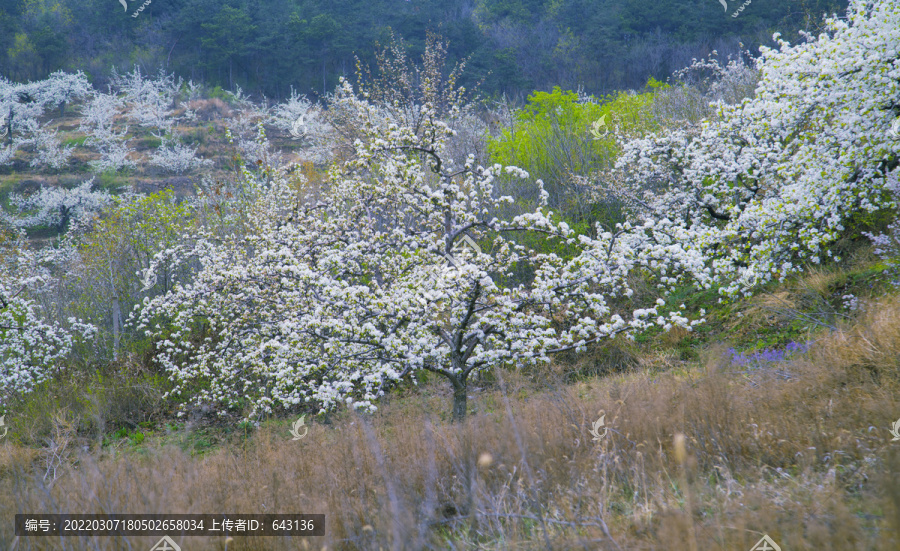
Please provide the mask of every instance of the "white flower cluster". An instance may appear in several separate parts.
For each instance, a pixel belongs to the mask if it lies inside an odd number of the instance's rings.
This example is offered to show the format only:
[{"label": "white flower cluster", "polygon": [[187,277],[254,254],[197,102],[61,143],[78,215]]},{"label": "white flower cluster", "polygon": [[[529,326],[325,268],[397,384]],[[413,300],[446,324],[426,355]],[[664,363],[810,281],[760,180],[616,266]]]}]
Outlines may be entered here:
[{"label": "white flower cluster", "polygon": [[859,310],[860,304],[858,297],[852,294],[842,295],[842,304],[844,308],[848,310],[853,311]]},{"label": "white flower cluster", "polygon": [[196,149],[181,143],[170,144],[167,140],[163,140],[157,151],[150,156],[149,164],[160,167],[166,170],[179,174],[192,169],[212,165],[213,161],[209,159],[203,159],[196,156]]},{"label": "white flower cluster", "polygon": [[35,311],[33,301],[19,298],[16,294],[16,290],[0,282],[0,406],[4,401],[3,397],[13,393],[25,393],[47,378],[50,369],[59,360],[67,355],[72,345],[71,336],[60,329],[44,322]]},{"label": "white flower cluster", "polygon": [[301,154],[305,160],[318,163],[325,162],[332,158],[331,146],[333,130],[324,118],[322,109],[308,100],[305,96],[299,95],[292,88],[291,95],[286,102],[277,104],[269,115],[268,122],[274,126],[289,133],[293,139],[302,141],[304,145]]}]

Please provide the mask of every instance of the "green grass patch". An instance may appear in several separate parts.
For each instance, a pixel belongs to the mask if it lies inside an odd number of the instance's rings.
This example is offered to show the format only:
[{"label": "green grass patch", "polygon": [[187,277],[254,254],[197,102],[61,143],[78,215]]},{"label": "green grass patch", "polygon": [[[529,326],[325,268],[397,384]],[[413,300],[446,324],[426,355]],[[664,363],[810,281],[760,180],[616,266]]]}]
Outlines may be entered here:
[{"label": "green grass patch", "polygon": [[64,146],[83,147],[85,144],[85,142],[88,138],[87,134],[84,136],[68,138],[62,140],[62,145]]}]

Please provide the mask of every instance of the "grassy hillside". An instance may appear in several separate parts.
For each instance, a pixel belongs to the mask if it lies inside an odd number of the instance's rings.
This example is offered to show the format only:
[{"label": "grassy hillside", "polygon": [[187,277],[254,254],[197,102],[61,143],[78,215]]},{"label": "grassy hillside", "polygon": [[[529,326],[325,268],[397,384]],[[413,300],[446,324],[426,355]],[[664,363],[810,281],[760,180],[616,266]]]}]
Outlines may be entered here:
[{"label": "grassy hillside", "polygon": [[[83,73],[28,84],[0,81],[7,145],[0,147],[0,493],[0,550],[149,549],[161,536],[33,537],[14,533],[14,516],[23,513],[324,513],[322,537],[172,536],[185,551],[496,549],[749,550],[766,537],[785,550],[900,549],[900,219],[900,118],[900,7],[890,0],[858,1],[845,19],[826,21],[827,32],[725,67],[712,55],[642,89],[599,98],[573,92],[533,93],[524,108],[472,101],[446,46],[430,33],[422,67],[410,61],[399,42],[379,54],[379,76],[355,87],[344,81],[322,106],[296,94],[276,105],[177,80],[173,75],[121,74],[107,94],[91,87]],[[475,16],[515,31],[537,9],[562,18],[567,3],[479,2]],[[205,31],[252,23],[230,2]],[[326,41],[311,55],[327,61],[337,45]],[[321,39],[334,22],[315,16]]]},{"label": "grassy hillside", "polygon": [[[115,375],[95,374],[82,381],[56,381],[33,394],[25,411],[17,411],[17,425],[30,427],[0,445],[0,541],[13,542],[11,549],[119,549],[152,545],[152,537],[18,540],[11,533],[14,512],[298,512],[326,514],[325,538],[176,538],[186,549],[251,550],[290,549],[749,549],[766,533],[785,549],[896,549],[900,538],[900,447],[887,432],[900,409],[900,297],[886,285],[867,245],[848,243],[852,259],[797,278],[730,307],[696,296],[710,310],[710,323],[696,334],[674,332],[614,343],[542,369],[502,370],[481,377],[471,398],[472,413],[464,424],[450,424],[447,408],[451,393],[438,381],[423,379],[416,388],[391,396],[377,414],[363,416],[346,411],[309,420],[308,436],[294,442],[288,432],[294,419],[270,418],[259,427],[219,425],[197,415],[178,421],[167,415],[167,402],[159,397],[166,384],[137,358],[130,358]],[[589,431],[601,414],[608,432],[596,442]]]}]

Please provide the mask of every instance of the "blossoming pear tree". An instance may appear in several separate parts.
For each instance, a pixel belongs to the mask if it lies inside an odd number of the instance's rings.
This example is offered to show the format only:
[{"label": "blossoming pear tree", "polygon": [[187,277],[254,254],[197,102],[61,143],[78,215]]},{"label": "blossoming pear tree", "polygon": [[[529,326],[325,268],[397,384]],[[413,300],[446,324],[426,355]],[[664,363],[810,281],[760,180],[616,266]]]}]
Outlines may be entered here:
[{"label": "blossoming pear tree", "polygon": [[42,121],[49,106],[58,106],[62,117],[66,103],[74,99],[86,97],[90,90],[90,85],[83,72],[72,73],[56,72],[44,80],[26,83],[14,83],[0,76],[0,138],[5,136],[7,144],[0,148],[0,165],[11,163],[18,148],[29,145],[33,147],[36,153],[31,160],[31,166],[58,169],[66,165],[72,152],[72,146],[62,146],[59,141],[57,132],[49,127],[50,121]]},{"label": "blossoming pear tree", "polygon": [[[463,419],[467,410],[467,384],[471,374],[500,365],[544,361],[554,352],[582,347],[598,338],[659,322],[690,325],[686,318],[655,316],[657,303],[636,313],[611,305],[608,295],[628,297],[628,271],[651,258],[633,253],[631,241],[606,235],[607,250],[595,260],[590,273],[552,253],[543,253],[523,245],[519,236],[532,234],[582,251],[588,242],[544,208],[505,220],[494,215],[513,198],[497,196],[494,184],[502,178],[528,176],[518,168],[496,166],[455,165],[444,157],[445,142],[452,132],[427,103],[422,109],[427,115],[416,129],[385,118],[383,110],[356,96],[346,82],[335,97],[342,109],[357,112],[366,139],[357,141],[354,158],[331,169],[329,188],[317,201],[307,200],[285,174],[272,178],[273,188],[260,195],[253,231],[234,238],[201,238],[194,251],[203,267],[192,282],[146,302],[139,318],[140,326],[159,343],[157,358],[176,383],[174,393],[198,404],[211,401],[224,407],[246,406],[249,416],[299,404],[316,405],[323,411],[342,402],[355,407],[375,409],[373,402],[393,384],[421,369],[443,376],[453,388],[453,419]],[[522,268],[534,275],[521,281]]]},{"label": "blossoming pear tree", "polygon": [[38,191],[29,195],[11,194],[9,199],[19,212],[15,215],[10,215],[5,212],[0,212],[0,220],[4,220],[12,226],[23,228],[45,225],[53,226],[61,233],[68,227],[70,221],[99,213],[104,207],[112,202],[112,198],[107,191],[93,189],[93,177],[71,190],[60,187],[43,187]]},{"label": "blossoming pear tree", "polygon": [[71,317],[63,327],[44,313],[34,295],[46,291],[53,286],[53,280],[44,268],[41,255],[29,248],[23,233],[0,227],[0,410],[4,410],[9,398],[14,395],[28,392],[51,375],[52,371],[71,351],[76,338],[91,338],[96,328]]},{"label": "blossoming pear tree", "polygon": [[695,127],[669,128],[664,133],[626,142],[617,166],[626,173],[625,186],[617,191],[624,194],[641,218],[676,225],[686,243],[703,255],[726,294],[750,293],[754,287],[800,270],[805,262],[816,263],[833,254],[828,247],[840,237],[856,217],[894,205],[885,185],[900,165],[900,136],[889,129],[900,114],[900,4],[884,1],[851,1],[847,19],[826,19],[826,32],[793,46],[779,39],[780,50],[764,49],[757,66],[762,75],[754,97],[737,104],[718,103],[716,115]]},{"label": "blossoming pear tree", "polygon": [[213,165],[213,161],[209,159],[204,159],[197,156],[197,149],[188,145],[174,141],[163,139],[157,151],[150,155],[149,164],[177,174],[181,174],[191,169],[209,166]]},{"label": "blossoming pear tree", "polygon": [[131,72],[120,75],[114,71],[111,79],[113,87],[122,95],[122,99],[127,105],[127,116],[138,125],[149,129],[154,136],[161,139],[172,129],[176,121],[174,113],[180,88],[183,83],[181,78],[176,80],[174,75],[169,75],[161,70],[155,79],[142,75],[139,68],[135,67]]},{"label": "blossoming pear tree", "polygon": [[82,116],[80,124],[80,131],[88,135],[84,145],[94,146],[100,154],[100,158],[89,162],[93,169],[99,172],[110,170],[114,172],[122,169],[135,168],[136,164],[129,158],[134,151],[128,144],[126,137],[128,130],[127,125],[117,124],[117,118],[124,119],[125,103],[124,98],[112,93],[105,93],[96,91],[82,109]]}]

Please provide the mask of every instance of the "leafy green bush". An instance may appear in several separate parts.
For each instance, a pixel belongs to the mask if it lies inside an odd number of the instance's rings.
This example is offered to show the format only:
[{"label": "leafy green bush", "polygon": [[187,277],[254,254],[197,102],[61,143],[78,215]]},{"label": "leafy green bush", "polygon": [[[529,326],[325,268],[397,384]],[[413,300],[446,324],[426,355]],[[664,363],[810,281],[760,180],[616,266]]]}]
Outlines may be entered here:
[{"label": "leafy green bush", "polygon": [[219,99],[224,101],[229,102],[231,95],[226,91],[222,89],[222,87],[217,85],[209,91],[208,98],[211,99]]},{"label": "leafy green bush", "polygon": [[[532,179],[541,179],[550,195],[550,206],[563,211],[576,224],[589,220],[591,211],[597,209],[586,200],[586,192],[573,176],[583,176],[612,167],[619,152],[617,138],[644,134],[657,129],[650,110],[656,90],[667,86],[650,78],[647,86],[649,91],[642,93],[621,92],[601,98],[587,97],[556,87],[550,93],[537,91],[529,96],[527,104],[516,113],[513,127],[488,140],[488,149],[492,162],[520,167],[528,171]],[[523,197],[513,189],[515,197]],[[529,195],[525,200],[535,200]]]}]

